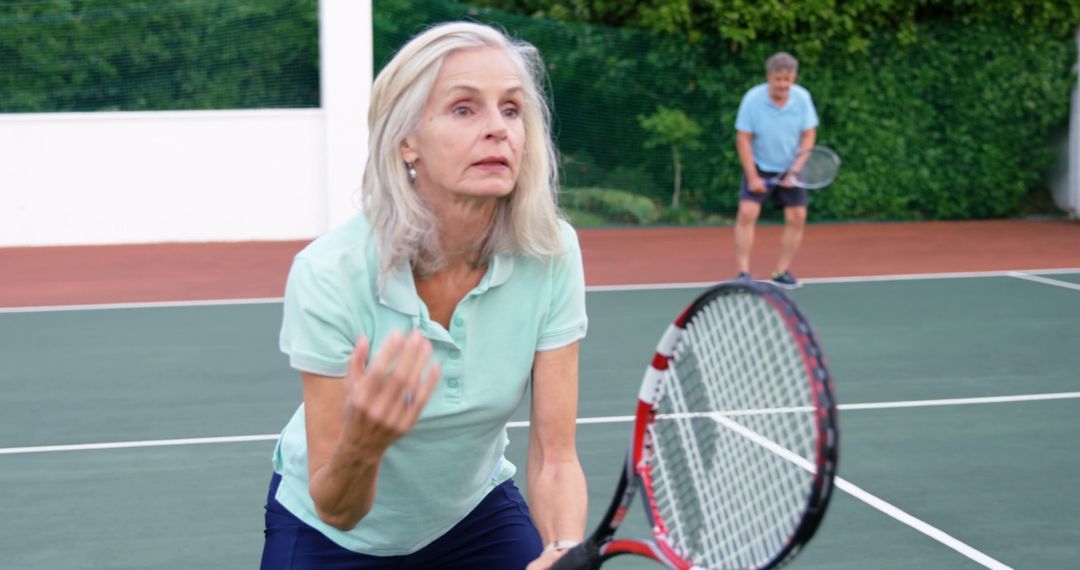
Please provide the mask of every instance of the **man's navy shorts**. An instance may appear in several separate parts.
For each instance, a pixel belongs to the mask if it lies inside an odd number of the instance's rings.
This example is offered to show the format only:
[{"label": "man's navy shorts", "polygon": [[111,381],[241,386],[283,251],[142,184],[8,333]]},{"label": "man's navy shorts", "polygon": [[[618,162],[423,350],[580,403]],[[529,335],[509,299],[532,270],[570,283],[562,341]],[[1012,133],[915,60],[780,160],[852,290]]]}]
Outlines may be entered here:
[{"label": "man's navy shorts", "polygon": [[[781,208],[797,206],[806,206],[808,202],[808,193],[805,188],[793,187],[784,187],[776,185],[762,193],[756,193],[750,192],[747,179],[744,175],[741,182],[740,199],[762,204],[771,197],[775,205]],[[764,171],[758,168],[758,175],[767,179],[780,173]]]}]

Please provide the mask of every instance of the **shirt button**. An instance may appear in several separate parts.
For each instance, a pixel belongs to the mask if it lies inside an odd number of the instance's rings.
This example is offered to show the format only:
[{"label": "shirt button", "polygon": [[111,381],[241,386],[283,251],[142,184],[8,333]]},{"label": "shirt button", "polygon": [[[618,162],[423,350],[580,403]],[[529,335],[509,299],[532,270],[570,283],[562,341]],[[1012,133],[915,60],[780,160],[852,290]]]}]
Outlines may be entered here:
[{"label": "shirt button", "polygon": [[454,388],[458,387],[459,382],[457,379],[451,378],[447,380],[447,384],[450,388]]},{"label": "shirt button", "polygon": [[464,323],[464,319],[459,316],[458,317],[454,317],[452,320],[452,324],[456,327],[461,327]]},{"label": "shirt button", "polygon": [[460,350],[456,349],[453,349],[449,351],[449,358],[455,360],[460,358],[461,354]]}]

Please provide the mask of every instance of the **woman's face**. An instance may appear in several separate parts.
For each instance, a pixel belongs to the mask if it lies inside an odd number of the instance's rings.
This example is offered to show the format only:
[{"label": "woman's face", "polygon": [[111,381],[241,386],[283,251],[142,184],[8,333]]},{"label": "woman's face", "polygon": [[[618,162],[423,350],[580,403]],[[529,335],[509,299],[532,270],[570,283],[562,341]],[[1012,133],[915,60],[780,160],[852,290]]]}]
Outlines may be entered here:
[{"label": "woman's face", "polygon": [[420,125],[402,144],[402,157],[416,168],[416,188],[428,198],[490,198],[508,195],[515,187],[520,167],[525,135],[522,111],[524,103],[523,84],[515,65],[500,48],[478,48],[452,52],[444,61],[424,109]]}]

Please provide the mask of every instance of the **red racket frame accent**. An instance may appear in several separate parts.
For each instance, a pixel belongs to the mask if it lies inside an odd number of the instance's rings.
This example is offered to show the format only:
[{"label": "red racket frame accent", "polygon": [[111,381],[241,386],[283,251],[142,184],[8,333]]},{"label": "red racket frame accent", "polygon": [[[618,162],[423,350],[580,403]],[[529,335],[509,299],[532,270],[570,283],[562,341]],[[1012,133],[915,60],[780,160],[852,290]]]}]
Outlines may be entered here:
[{"label": "red racket frame accent", "polygon": [[[802,520],[782,550],[759,569],[775,568],[795,554],[813,536],[828,506],[838,459],[838,437],[835,402],[824,356],[808,323],[791,300],[776,286],[761,282],[726,282],[709,289],[686,307],[664,333],[645,373],[639,393],[634,425],[625,464],[612,502],[600,525],[585,543],[574,549],[554,565],[553,569],[574,568],[597,568],[602,561],[620,554],[633,554],[649,558],[678,570],[695,570],[701,568],[685,558],[671,545],[667,529],[658,509],[652,486],[648,433],[656,418],[655,398],[661,383],[665,380],[674,350],[682,336],[687,320],[703,306],[717,296],[743,290],[764,298],[782,317],[798,346],[804,363],[815,409],[816,433],[816,452],[813,485]],[[654,540],[613,539],[613,535],[624,519],[639,486],[642,487],[647,517],[650,523]]]}]

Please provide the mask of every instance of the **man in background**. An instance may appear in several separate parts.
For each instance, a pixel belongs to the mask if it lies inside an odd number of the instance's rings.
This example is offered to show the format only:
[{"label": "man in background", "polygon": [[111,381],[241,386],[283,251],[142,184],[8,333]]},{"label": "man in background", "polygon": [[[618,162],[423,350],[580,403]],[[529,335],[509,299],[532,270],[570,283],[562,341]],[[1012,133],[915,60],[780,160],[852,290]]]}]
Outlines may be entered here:
[{"label": "man in background", "polygon": [[[791,55],[780,51],[766,61],[766,82],[749,89],[741,101],[736,120],[737,151],[744,174],[735,229],[737,279],[750,279],[750,259],[756,222],[765,201],[771,198],[784,212],[784,223],[779,257],[771,278],[775,284],[790,289],[802,286],[791,273],[790,268],[802,239],[807,214],[808,190],[794,186],[790,183],[801,167],[815,143],[818,118],[810,93],[796,83],[799,62]],[[784,178],[774,185],[767,185],[765,180],[784,173]]]}]

